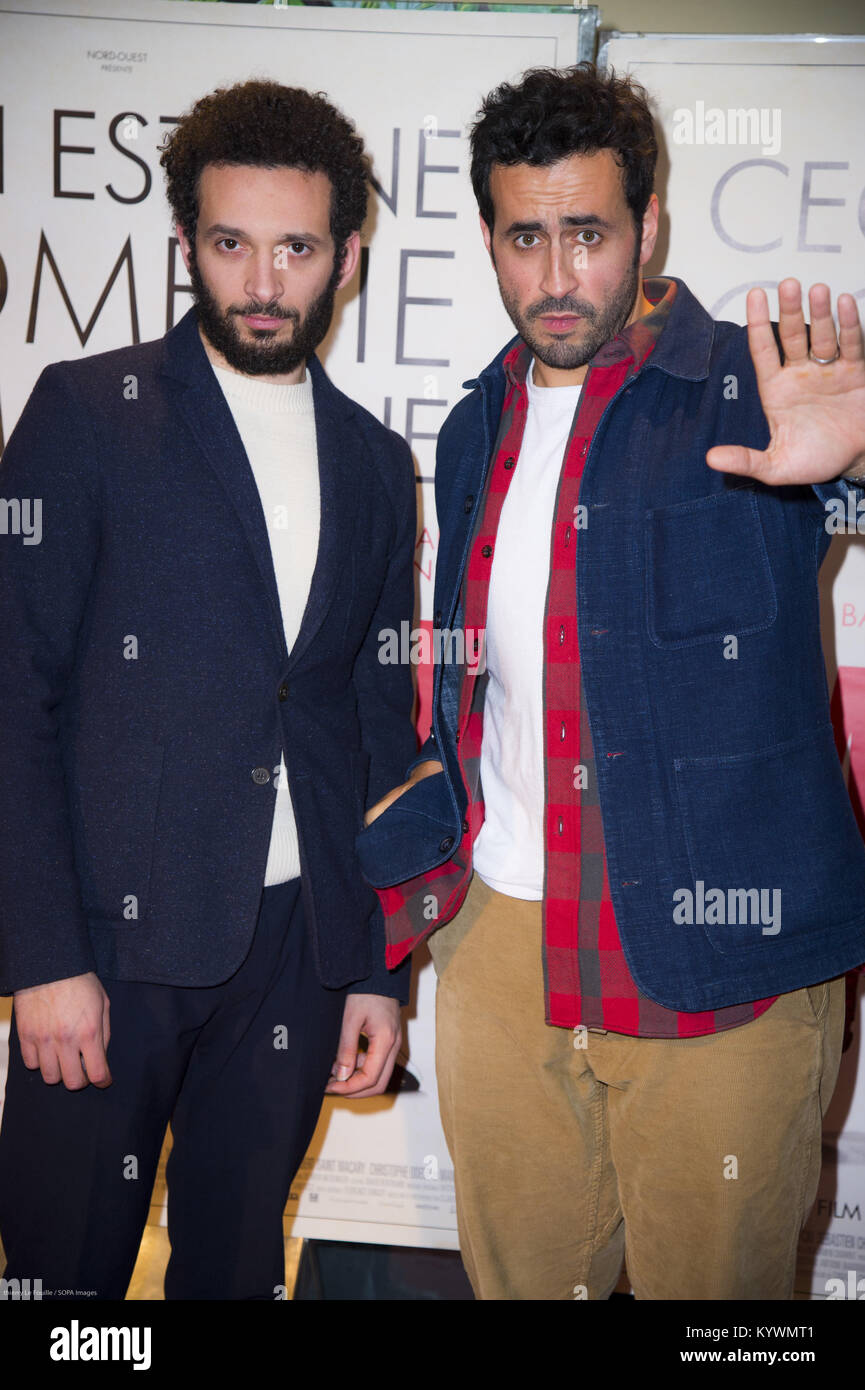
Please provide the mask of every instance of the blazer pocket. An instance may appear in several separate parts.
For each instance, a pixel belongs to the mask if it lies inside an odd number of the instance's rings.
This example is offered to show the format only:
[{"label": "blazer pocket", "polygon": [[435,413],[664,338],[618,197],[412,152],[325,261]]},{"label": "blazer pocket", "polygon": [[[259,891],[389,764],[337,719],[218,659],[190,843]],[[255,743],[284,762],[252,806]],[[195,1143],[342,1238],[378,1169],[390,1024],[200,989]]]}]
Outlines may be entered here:
[{"label": "blazer pocket", "polygon": [[722,954],[772,951],[775,942],[783,942],[789,952],[791,938],[803,937],[847,923],[862,915],[865,890],[861,839],[846,792],[831,725],[826,724],[811,733],[752,754],[674,760],[675,778],[692,882],[674,886],[672,921],[689,924]]},{"label": "blazer pocket", "polygon": [[154,847],[156,818],[163,773],[164,746],[137,742],[133,743],[106,742],[76,750],[71,794],[77,858],[84,908],[90,918],[120,925],[133,925],[147,915]]},{"label": "blazer pocket", "polygon": [[677,648],[722,639],[728,635],[742,636],[770,627],[777,615],[777,599],[754,488],[737,487],[711,496],[648,511],[646,522],[646,602],[648,631],[653,644],[663,648]]}]

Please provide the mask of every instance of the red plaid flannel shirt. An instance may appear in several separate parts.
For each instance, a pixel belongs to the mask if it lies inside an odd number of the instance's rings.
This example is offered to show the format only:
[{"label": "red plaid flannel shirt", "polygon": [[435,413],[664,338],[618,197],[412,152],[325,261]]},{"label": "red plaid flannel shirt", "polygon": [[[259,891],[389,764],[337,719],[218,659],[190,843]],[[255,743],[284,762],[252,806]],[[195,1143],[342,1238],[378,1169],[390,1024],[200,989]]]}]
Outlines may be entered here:
[{"label": "red plaid flannel shirt", "polygon": [[[778,996],[698,1013],[669,1010],[641,992],[629,971],[619,936],[610,892],[589,722],[582,689],[577,634],[575,563],[581,519],[578,499],[584,461],[606,404],[649,355],[665,323],[676,289],[674,282],[660,279],[644,283],[645,295],[656,307],[600,349],[589,365],[564,458],[551,543],[551,572],[545,618],[545,876],[543,906],[543,959],[547,1024],[574,1028],[580,1025],[636,1036],[689,1037],[721,1032],[757,1018]],[[472,846],[485,817],[479,774],[486,678],[464,665],[458,727],[459,760],[468,795],[468,809],[460,848],[449,862],[394,888],[380,890],[388,939],[388,966],[396,965],[428,932],[451,918],[463,902],[472,874]],[[467,634],[483,632],[498,523],[508,486],[518,461],[528,409],[525,380],[532,354],[521,342],[503,360],[507,384],[495,453],[470,548],[462,595],[463,624]]]}]

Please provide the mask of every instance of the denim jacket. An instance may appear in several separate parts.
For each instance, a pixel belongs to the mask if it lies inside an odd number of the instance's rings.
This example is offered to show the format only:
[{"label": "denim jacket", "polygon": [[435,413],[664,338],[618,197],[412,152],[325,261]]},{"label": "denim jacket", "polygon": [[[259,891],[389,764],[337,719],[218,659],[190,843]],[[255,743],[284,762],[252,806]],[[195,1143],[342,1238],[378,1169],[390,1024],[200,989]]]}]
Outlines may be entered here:
[{"label": "denim jacket", "polygon": [[[764,449],[770,439],[743,326],[713,320],[680,280],[669,320],[648,360],[607,405],[585,462],[579,500],[587,519],[579,534],[576,573],[580,659],[594,747],[612,898],[627,964],[640,988],[666,1007],[690,1011],[712,1009],[802,987],[837,975],[865,961],[865,854],[834,743],[820,632],[817,577],[830,540],[826,504],[856,488],[841,480],[822,485],[774,487],[707,467],[707,449],[727,442]],[[454,738],[462,668],[445,662],[436,667],[431,735],[415,761],[439,757],[445,770],[415,785],[357,837],[363,873],[377,889],[401,883],[446,861],[458,848],[467,801]],[[511,342],[469,387],[439,432],[435,490],[441,536],[435,581],[435,627],[459,629],[464,569],[506,389],[502,362]],[[391,946],[389,964],[406,953]]]}]

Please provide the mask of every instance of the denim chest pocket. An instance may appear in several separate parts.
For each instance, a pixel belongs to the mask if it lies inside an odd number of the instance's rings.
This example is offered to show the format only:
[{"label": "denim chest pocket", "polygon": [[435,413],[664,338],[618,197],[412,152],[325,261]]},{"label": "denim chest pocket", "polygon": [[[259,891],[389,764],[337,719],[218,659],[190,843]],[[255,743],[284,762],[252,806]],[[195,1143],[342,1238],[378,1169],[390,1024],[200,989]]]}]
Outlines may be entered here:
[{"label": "denim chest pocket", "polygon": [[754,489],[740,487],[706,497],[650,510],[646,518],[646,607],[648,634],[657,647],[676,648],[722,639],[728,635],[742,636],[770,627],[777,615],[777,599]]}]

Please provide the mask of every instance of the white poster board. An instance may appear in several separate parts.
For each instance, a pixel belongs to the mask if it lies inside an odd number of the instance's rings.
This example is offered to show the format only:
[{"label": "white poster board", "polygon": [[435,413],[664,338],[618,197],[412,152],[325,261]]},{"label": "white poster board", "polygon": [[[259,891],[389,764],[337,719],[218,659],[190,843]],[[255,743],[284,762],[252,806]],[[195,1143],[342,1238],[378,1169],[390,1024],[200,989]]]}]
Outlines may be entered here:
[{"label": "white poster board", "polygon": [[[600,54],[608,67],[633,74],[650,92],[663,147],[656,186],[665,216],[649,273],[671,273],[683,279],[715,318],[745,323],[745,298],[752,285],[766,288],[772,317],[777,320],[777,284],[792,274],[806,287],[819,281],[829,285],[834,303],[840,291],[853,292],[865,312],[865,37],[838,41],[820,36],[766,37],[602,35]],[[861,1039],[865,1016],[865,976],[859,976],[857,1010],[835,1094],[824,1124],[824,1164],[818,1199],[804,1231],[797,1274],[797,1296],[823,1298],[838,1290],[827,1281],[840,1278],[849,1287],[865,1277],[865,1060]],[[824,647],[829,682],[843,711],[848,773],[865,793],[865,535],[838,535],[821,574]]]}]

